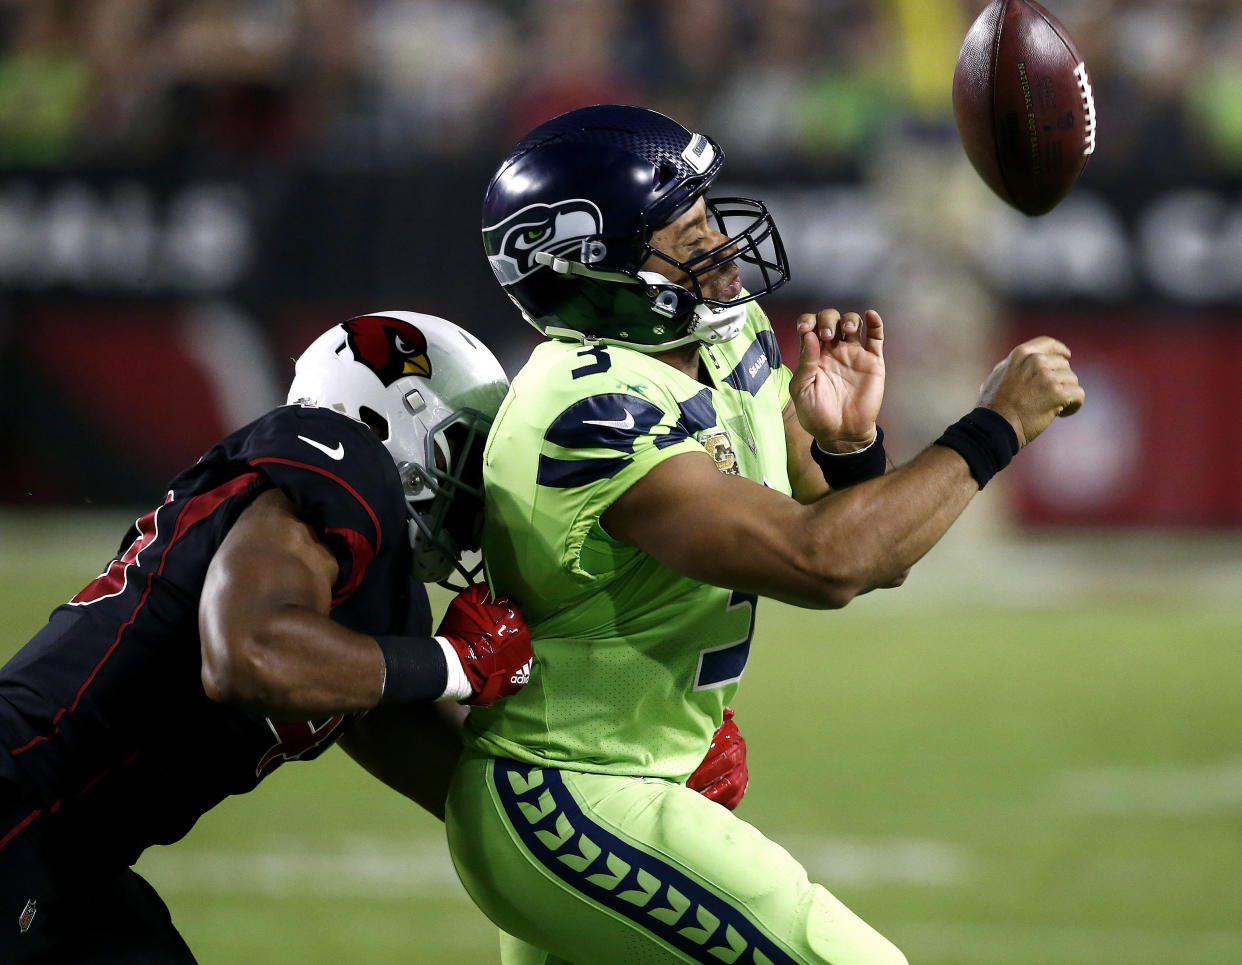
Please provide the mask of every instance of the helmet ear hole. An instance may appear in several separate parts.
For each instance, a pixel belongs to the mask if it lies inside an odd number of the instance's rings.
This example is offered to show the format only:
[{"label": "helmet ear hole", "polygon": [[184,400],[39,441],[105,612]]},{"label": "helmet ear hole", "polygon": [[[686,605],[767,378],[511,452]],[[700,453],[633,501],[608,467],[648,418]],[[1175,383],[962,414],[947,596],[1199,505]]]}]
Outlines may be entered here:
[{"label": "helmet ear hole", "polygon": [[373,432],[382,441],[386,441],[389,437],[390,432],[388,420],[384,416],[367,406],[361,406],[359,410],[359,417]]}]

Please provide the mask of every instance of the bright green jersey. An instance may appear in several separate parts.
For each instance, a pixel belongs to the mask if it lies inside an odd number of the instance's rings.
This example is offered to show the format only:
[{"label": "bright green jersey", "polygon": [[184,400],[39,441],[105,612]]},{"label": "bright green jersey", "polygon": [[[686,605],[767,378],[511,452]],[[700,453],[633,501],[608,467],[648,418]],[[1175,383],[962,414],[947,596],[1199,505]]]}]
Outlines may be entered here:
[{"label": "bright green jersey", "polygon": [[[490,584],[519,603],[532,631],[535,658],[528,686],[490,708],[474,708],[467,723],[467,743],[480,751],[543,766],[684,780],[700,762],[748,660],[756,597],[684,578],[642,552],[607,535],[599,517],[627,489],[661,461],[683,453],[707,451],[719,469],[790,494],[782,413],[789,400],[790,373],[780,362],[778,344],[764,313],[752,301],[743,332],[727,343],[699,349],[710,387],[651,356],[624,348],[548,342],[538,346],[513,382],[490,433],[484,468],[487,513],[483,547]],[[703,540],[712,540],[712,519],[702,519]]]}]

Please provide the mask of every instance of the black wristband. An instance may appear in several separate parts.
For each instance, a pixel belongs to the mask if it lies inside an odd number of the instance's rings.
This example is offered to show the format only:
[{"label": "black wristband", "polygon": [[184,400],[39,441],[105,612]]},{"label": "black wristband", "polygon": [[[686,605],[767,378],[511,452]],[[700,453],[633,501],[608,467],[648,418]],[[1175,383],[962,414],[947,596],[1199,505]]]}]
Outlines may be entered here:
[{"label": "black wristband", "polygon": [[948,428],[935,443],[953,450],[962,456],[981,490],[994,475],[1006,467],[1020,448],[1017,434],[1007,419],[989,408],[977,407]]},{"label": "black wristband", "polygon": [[823,452],[814,440],[811,444],[811,456],[823,473],[825,480],[831,489],[838,490],[883,475],[887,468],[887,458],[883,444],[883,430],[877,425],[875,439],[864,449],[855,452],[836,454]]},{"label": "black wristband", "polygon": [[448,676],[445,654],[435,638],[416,636],[376,636],[385,661],[385,675],[380,704],[435,700],[445,693]]}]

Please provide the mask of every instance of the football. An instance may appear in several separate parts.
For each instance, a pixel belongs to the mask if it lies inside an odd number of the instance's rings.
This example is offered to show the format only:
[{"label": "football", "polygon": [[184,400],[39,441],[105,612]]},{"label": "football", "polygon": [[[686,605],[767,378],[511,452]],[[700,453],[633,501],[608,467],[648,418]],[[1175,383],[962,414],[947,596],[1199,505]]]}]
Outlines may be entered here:
[{"label": "football", "polygon": [[976,19],[966,37],[956,65],[953,84],[954,116],[965,152],[980,176],[1002,200],[1029,216],[1045,215],[1070,193],[1096,146],[1096,109],[1087,67],[1072,38],[1055,16],[1034,0],[993,0]]}]

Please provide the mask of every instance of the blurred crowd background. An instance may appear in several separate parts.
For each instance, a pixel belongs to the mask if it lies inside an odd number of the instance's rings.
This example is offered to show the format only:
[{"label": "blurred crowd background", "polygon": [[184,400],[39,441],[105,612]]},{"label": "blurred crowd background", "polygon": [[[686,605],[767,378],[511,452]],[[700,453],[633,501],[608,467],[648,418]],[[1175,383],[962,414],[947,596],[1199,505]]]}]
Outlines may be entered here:
[{"label": "blurred crowd background", "polygon": [[480,199],[491,172],[517,137],[545,119],[582,104],[612,101],[648,105],[716,138],[728,156],[721,187],[767,199],[789,246],[795,280],[767,307],[778,326],[815,307],[878,307],[892,340],[887,430],[899,457],[909,457],[970,405],[982,376],[1016,339],[1047,330],[1070,344],[1088,390],[1088,407],[1009,483],[1005,518],[1023,525],[1242,526],[1242,440],[1231,414],[1242,399],[1242,5],[1233,0],[1048,0],[1075,38],[1090,69],[1099,111],[1098,147],[1075,194],[1045,219],[1024,219],[987,192],[963,156],[951,111],[952,64],[982,0],[0,0],[0,403],[11,416],[0,427],[0,505],[146,504],[165,479],[219,436],[280,399],[295,353],[328,324],[375,309],[403,308],[443,314],[481,334],[513,373],[536,338],[491,281],[478,238]]},{"label": "blurred crowd background", "polygon": [[[953,131],[944,56],[955,57],[964,29],[984,3],[964,0],[3,0],[0,4],[0,161],[7,166],[110,165],[310,162],[344,170],[407,168],[424,158],[494,157],[541,120],[588,102],[642,103],[712,133],[741,162],[828,174],[865,167],[878,143],[896,136],[947,136]],[[1116,110],[1107,116],[1094,167],[1202,174],[1242,174],[1242,8],[1233,0],[1076,0],[1051,7],[1067,24],[1090,66],[1098,97]]]}]

